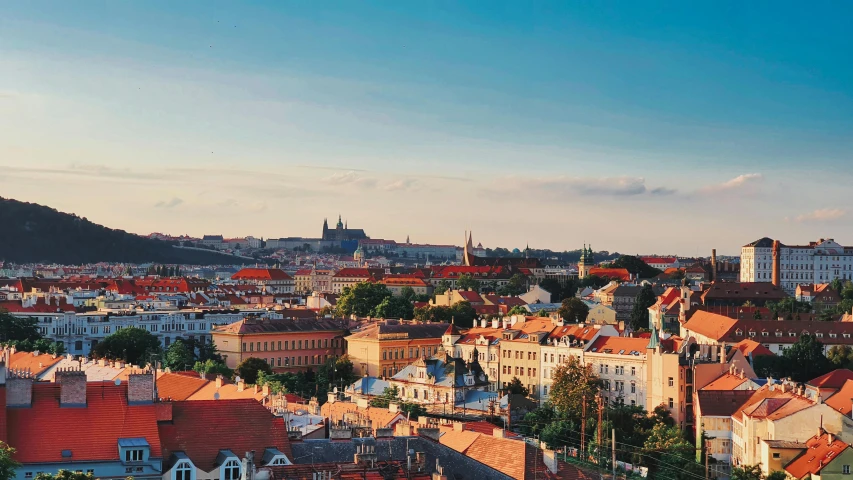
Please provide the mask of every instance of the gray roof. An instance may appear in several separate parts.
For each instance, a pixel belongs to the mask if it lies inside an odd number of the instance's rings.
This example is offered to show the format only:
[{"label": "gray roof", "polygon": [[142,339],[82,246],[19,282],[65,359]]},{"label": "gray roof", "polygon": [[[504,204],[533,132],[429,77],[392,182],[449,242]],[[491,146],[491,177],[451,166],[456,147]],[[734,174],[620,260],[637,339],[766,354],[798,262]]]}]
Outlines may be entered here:
[{"label": "gray roof", "polygon": [[390,388],[390,384],[386,381],[375,377],[362,377],[357,380],[351,385],[347,387],[347,391],[357,393],[368,395],[383,395],[385,388]]},{"label": "gray roof", "polygon": [[292,443],[293,462],[297,464],[326,463],[352,463],[358,446],[362,444],[374,446],[378,461],[391,461],[407,462],[407,449],[425,453],[427,471],[434,471],[437,460],[444,469],[444,473],[449,479],[466,480],[482,479],[499,480],[508,480],[512,478],[439,443],[420,437],[393,437],[377,439],[369,437],[367,438],[355,438],[348,442],[323,440],[308,440]]},{"label": "gray roof", "polygon": [[353,334],[350,338],[370,338],[377,339],[379,335],[397,334],[410,339],[437,338],[441,338],[449,326],[447,323],[430,323],[406,324],[394,323],[390,324],[383,323],[371,326],[359,332]]},{"label": "gray roof", "polygon": [[445,352],[440,353],[428,359],[421,358],[399,371],[392,379],[399,381],[407,381],[411,378],[417,378],[419,369],[426,368],[426,375],[435,378],[434,385],[455,388],[461,388],[466,386],[465,379],[465,374],[474,374],[474,385],[488,385],[488,379],[477,361],[467,364],[462,359],[447,356]]}]

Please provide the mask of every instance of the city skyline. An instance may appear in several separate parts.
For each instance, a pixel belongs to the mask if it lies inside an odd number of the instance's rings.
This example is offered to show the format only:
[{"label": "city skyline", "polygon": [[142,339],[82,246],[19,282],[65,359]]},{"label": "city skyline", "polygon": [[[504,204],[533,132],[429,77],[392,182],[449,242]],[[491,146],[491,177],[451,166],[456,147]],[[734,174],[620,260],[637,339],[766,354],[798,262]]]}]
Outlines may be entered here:
[{"label": "city skyline", "polygon": [[50,5],[10,4],[0,23],[0,195],[84,216],[97,223],[137,233],[281,237],[318,235],[322,218],[341,214],[372,237],[456,245],[462,232],[470,229],[483,245],[574,250],[586,243],[599,250],[707,256],[713,247],[721,254],[737,255],[742,245],[765,236],[799,244],[827,236],[849,245],[853,227],[842,199],[851,178],[853,68],[846,61],[853,49],[843,23],[850,6],[802,9],[738,4],[604,8],[541,3],[529,8],[506,3],[490,9],[473,2],[439,7],[373,2],[327,10],[306,4],[257,3],[249,5],[156,2],[99,6],[59,2]]}]

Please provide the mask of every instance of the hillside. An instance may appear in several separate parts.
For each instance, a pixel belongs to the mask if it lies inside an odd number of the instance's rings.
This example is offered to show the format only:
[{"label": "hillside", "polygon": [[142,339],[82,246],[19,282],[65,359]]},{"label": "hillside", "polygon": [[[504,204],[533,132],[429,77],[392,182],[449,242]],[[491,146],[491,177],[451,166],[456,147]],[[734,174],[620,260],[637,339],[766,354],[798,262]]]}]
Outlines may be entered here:
[{"label": "hillside", "polygon": [[207,265],[214,264],[237,264],[250,262],[226,254],[174,248],[172,243],[143,237],[98,225],[78,216],[61,212],[45,206],[0,197],[0,260],[17,263],[43,263],[76,264],[110,262],[185,264]]}]

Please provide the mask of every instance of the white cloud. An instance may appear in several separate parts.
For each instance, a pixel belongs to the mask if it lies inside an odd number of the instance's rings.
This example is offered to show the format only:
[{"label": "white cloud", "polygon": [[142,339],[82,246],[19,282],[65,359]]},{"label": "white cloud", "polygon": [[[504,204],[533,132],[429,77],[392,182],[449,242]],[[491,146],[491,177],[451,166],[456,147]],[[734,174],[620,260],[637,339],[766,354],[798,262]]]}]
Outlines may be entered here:
[{"label": "white cloud", "polygon": [[182,204],[183,200],[177,197],[173,197],[171,200],[165,201],[160,201],[155,204],[155,208],[166,208],[168,209],[176,207]]},{"label": "white cloud", "polygon": [[648,193],[644,178],[640,177],[600,177],[602,178],[557,176],[545,178],[530,178],[508,177],[500,180],[499,187],[503,188],[514,187],[526,190],[546,190],[554,193],[611,196],[633,196]]},{"label": "white cloud", "polygon": [[705,187],[700,190],[700,192],[707,193],[711,193],[736,190],[748,187],[748,186],[759,183],[763,180],[763,175],[759,173],[750,173],[748,174],[743,174],[722,183]]},{"label": "white cloud", "polygon": [[836,209],[818,209],[808,213],[799,215],[792,220],[797,223],[812,222],[825,222],[837,220],[845,216],[847,212],[845,210],[834,208]]},{"label": "white cloud", "polygon": [[366,188],[371,188],[376,186],[377,181],[372,178],[363,177],[355,171],[350,170],[345,172],[337,172],[326,178],[326,181],[335,185],[351,185]]},{"label": "white cloud", "polygon": [[418,184],[416,180],[411,178],[407,178],[394,181],[383,186],[383,190],[390,191],[400,191],[411,190],[417,188]]}]

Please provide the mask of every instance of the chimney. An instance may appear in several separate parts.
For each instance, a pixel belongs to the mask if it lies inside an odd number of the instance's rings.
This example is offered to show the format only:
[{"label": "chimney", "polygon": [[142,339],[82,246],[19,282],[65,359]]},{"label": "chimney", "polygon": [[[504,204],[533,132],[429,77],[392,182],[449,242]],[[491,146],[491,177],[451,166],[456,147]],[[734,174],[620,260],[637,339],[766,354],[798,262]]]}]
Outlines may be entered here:
[{"label": "chimney", "polygon": [[780,286],[780,274],[781,266],[780,268],[781,256],[781,245],[778,240],[774,240],[772,247],[772,284],[777,287]]},{"label": "chimney", "polygon": [[33,379],[31,375],[26,372],[18,372],[13,370],[8,372],[8,376],[6,380],[6,404],[8,407],[29,408],[32,404],[32,397]]},{"label": "chimney", "polygon": [[487,320],[484,318],[482,318],[481,321],[481,328],[486,328],[487,326]]},{"label": "chimney", "polygon": [[440,466],[439,459],[436,459],[436,469],[434,473],[432,475],[432,480],[448,480],[448,476],[444,474],[444,470],[442,466]]},{"label": "chimney", "polygon": [[505,433],[503,429],[499,428],[494,428],[493,431],[493,437],[498,438],[505,438]]},{"label": "chimney", "polygon": [[218,375],[215,380],[215,384],[216,388],[217,389],[221,388],[223,383],[223,379],[222,375]]},{"label": "chimney", "polygon": [[56,373],[55,381],[60,384],[60,407],[85,407],[87,404],[86,390],[87,384],[87,380],[85,372],[78,370],[61,370]]},{"label": "chimney", "polygon": [[717,278],[717,266],[716,253],[716,249],[712,249],[711,256],[711,267],[710,280],[711,282],[715,282]]},{"label": "chimney", "polygon": [[556,474],[559,470],[558,465],[558,460],[556,455],[556,451],[543,448],[542,450],[543,459],[543,463],[548,469],[552,474]]},{"label": "chimney", "polygon": [[244,391],[245,387],[245,383],[241,378],[237,383],[237,391],[240,392]]},{"label": "chimney", "polygon": [[493,319],[491,323],[491,328],[495,329],[499,328],[499,320],[495,319]]},{"label": "chimney", "polygon": [[460,432],[464,430],[464,424],[461,422],[457,422],[453,423],[453,431],[455,431]]},{"label": "chimney", "polygon": [[153,374],[147,373],[136,373],[128,376],[128,404],[133,405],[153,403],[155,393],[154,382],[154,378]]}]

